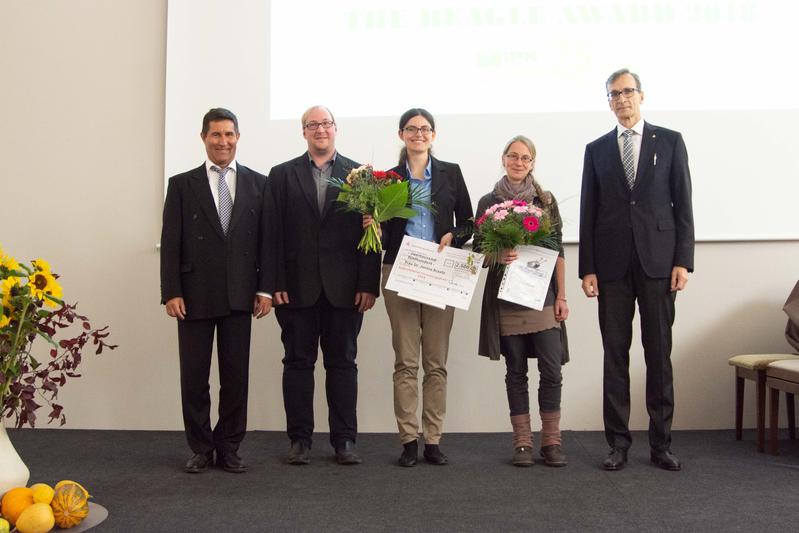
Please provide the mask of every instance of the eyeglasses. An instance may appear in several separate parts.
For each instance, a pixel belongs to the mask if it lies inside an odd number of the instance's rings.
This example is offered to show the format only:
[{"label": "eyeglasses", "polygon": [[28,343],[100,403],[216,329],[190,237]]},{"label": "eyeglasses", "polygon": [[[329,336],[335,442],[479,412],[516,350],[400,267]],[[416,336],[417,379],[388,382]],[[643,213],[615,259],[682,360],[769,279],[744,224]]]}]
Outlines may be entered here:
[{"label": "eyeglasses", "polygon": [[631,98],[636,92],[640,92],[640,90],[636,88],[625,88],[621,90],[613,90],[607,93],[608,100],[619,100],[622,95],[626,98]]},{"label": "eyeglasses", "polygon": [[304,126],[305,129],[312,130],[317,130],[320,126],[324,129],[327,130],[334,126],[335,122],[328,120],[324,120],[320,122],[314,121],[306,123]]},{"label": "eyeglasses", "polygon": [[415,134],[420,133],[424,136],[430,135],[434,131],[432,127],[426,126],[419,127],[413,126],[407,126],[403,128],[404,132],[412,136],[417,135]]},{"label": "eyeglasses", "polygon": [[519,154],[513,153],[505,154],[505,158],[513,162],[520,161],[524,164],[530,164],[533,160],[532,156],[524,155],[520,156]]}]

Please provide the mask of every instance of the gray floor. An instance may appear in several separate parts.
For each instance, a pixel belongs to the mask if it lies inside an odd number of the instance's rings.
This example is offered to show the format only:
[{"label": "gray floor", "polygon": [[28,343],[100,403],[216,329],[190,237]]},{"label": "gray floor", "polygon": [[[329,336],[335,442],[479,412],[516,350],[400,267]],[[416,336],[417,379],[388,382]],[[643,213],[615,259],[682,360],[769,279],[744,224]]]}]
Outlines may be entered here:
[{"label": "gray floor", "polygon": [[358,444],[365,464],[346,468],[335,464],[325,434],[317,435],[310,466],[296,467],[281,463],[289,441],[279,432],[250,432],[240,449],[251,470],[238,476],[215,469],[199,475],[187,475],[180,470],[189,453],[181,432],[8,430],[12,440],[31,470],[31,483],[72,479],[85,483],[97,502],[110,510],[109,520],[92,531],[110,532],[301,531],[797,531],[799,486],[799,443],[782,435],[780,456],[756,453],[753,432],[746,431],[744,441],[736,442],[732,431],[675,432],[673,449],[684,462],[684,469],[674,474],[650,466],[645,433],[637,433],[627,469],[619,472],[604,472],[598,467],[607,450],[601,432],[564,432],[564,448],[570,459],[569,467],[557,469],[539,465],[526,469],[510,466],[510,434],[449,434],[441,443],[451,460],[450,466],[436,467],[422,463],[407,470],[394,465],[400,451],[394,434],[360,435]]}]

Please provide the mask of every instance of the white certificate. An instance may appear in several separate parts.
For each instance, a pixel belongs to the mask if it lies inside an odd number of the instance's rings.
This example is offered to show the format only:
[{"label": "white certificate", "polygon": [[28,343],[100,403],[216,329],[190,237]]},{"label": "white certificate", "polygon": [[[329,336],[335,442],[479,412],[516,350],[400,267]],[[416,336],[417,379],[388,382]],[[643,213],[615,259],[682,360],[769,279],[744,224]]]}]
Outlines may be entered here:
[{"label": "white certificate", "polygon": [[537,310],[542,310],[558,255],[558,251],[531,245],[515,247],[520,257],[509,265],[505,265],[505,270],[498,294],[498,298]]},{"label": "white certificate", "polygon": [[386,289],[396,291],[399,296],[443,309],[448,305],[464,310],[468,310],[485,256],[481,254],[452,247],[445,247],[439,254],[438,244],[405,235],[401,244],[386,285]]}]

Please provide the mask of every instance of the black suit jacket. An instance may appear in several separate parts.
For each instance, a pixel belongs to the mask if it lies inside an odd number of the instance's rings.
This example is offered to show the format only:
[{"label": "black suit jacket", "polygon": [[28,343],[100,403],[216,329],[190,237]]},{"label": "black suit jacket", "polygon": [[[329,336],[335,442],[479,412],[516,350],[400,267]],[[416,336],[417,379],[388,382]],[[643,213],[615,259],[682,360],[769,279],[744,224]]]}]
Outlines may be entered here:
[{"label": "black suit jacket", "polygon": [[235,199],[227,237],[223,232],[208,180],[205,164],[192,170],[170,178],[164,206],[161,242],[161,295],[163,304],[175,297],[184,297],[188,319],[199,319],[223,316],[233,311],[252,311],[256,292],[274,292],[274,255],[267,240],[270,214],[273,210],[264,176],[242,165],[237,166]]},{"label": "black suit jacket", "polygon": [[[290,307],[307,307],[315,304],[323,290],[329,302],[335,307],[354,308],[355,292],[368,292],[377,296],[379,291],[379,254],[365,254],[356,249],[363,232],[361,214],[344,211],[342,203],[335,201],[340,189],[329,187],[323,212],[319,213],[315,181],[311,172],[311,164],[307,152],[299,157],[273,167],[269,174],[268,186],[273,196],[276,208],[276,220],[274,226],[274,241],[277,248],[276,291],[288,291]],[[337,153],[332,173],[332,177],[343,178],[359,164]]]},{"label": "black suit jacket", "polygon": [[669,278],[673,266],[682,266],[693,272],[694,244],[694,231],[691,196],[691,181],[686,148],[680,133],[645,122],[635,183],[631,191],[627,185],[618,144],[616,128],[586,146],[582,182],[579,254],[579,277],[594,273],[600,281],[612,281],[622,278],[628,270],[634,249],[646,275],[652,278]]},{"label": "black suit jacket", "polygon": [[[442,236],[451,231],[454,237],[451,245],[458,248],[462,247],[473,235],[473,212],[471,200],[459,165],[432,158],[431,168],[431,199],[435,210],[434,219],[435,226],[434,231],[435,241],[439,242]],[[393,264],[405,234],[407,219],[396,218],[388,221],[382,225],[385,254],[383,262],[387,264]],[[405,179],[409,178],[406,165],[402,164],[392,169]]]}]

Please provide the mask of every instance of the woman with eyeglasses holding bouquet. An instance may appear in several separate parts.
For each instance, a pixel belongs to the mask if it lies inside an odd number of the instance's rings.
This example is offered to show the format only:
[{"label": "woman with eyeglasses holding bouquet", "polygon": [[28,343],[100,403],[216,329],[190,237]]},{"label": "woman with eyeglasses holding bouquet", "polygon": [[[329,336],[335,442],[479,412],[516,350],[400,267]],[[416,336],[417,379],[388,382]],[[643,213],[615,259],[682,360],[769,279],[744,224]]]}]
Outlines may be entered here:
[{"label": "woman with eyeglasses holding bouquet", "polygon": [[[479,200],[477,211],[478,228],[474,243],[476,251],[491,254],[487,259],[491,266],[486,280],[482,304],[478,354],[497,360],[504,354],[506,365],[505,379],[513,436],[513,465],[530,466],[534,464],[528,385],[528,358],[536,358],[539,371],[538,403],[542,426],[540,454],[548,466],[566,466],[567,460],[561,449],[560,408],[562,381],[561,367],[568,359],[565,324],[569,311],[566,299],[565,282],[565,263],[562,244],[562,223],[554,196],[543,189],[533,176],[536,150],[531,140],[520,135],[509,140],[502,153],[503,177],[495,184],[494,189]],[[557,249],[559,253],[543,309],[539,311],[496,298],[505,267],[518,258],[518,253],[513,248],[504,248],[491,252],[481,225],[503,201],[514,207],[531,204],[539,209],[550,229],[546,246]]]},{"label": "woman with eyeglasses holding bouquet", "polygon": [[407,235],[439,244],[439,252],[447,246],[460,247],[471,238],[473,229],[473,209],[460,167],[456,164],[442,161],[433,157],[431,147],[436,134],[434,117],[421,107],[407,110],[400,118],[398,135],[403,144],[398,165],[393,170],[410,181],[410,187],[426,194],[433,209],[415,208],[418,214],[408,220],[395,218],[382,224],[382,240],[385,251],[383,262],[383,292],[392,330],[392,343],[395,354],[395,361],[393,377],[395,414],[403,450],[398,462],[400,466],[411,467],[417,465],[419,422],[417,415],[419,396],[418,374],[420,358],[424,374],[422,385],[422,431],[425,445],[423,455],[427,462],[436,465],[446,465],[449,460],[439,447],[446,409],[447,361],[450,333],[453,322],[454,308],[441,309],[400,297],[396,292],[386,289],[385,285],[403,238]]}]

